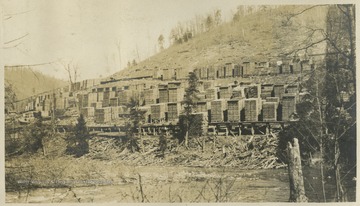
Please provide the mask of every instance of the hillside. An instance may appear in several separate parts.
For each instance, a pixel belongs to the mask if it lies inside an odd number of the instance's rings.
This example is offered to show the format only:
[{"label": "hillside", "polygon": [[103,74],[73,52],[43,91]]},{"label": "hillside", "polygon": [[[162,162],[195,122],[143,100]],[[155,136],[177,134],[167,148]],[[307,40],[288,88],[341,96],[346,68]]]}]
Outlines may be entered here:
[{"label": "hillside", "polygon": [[5,67],[5,84],[12,84],[12,89],[13,87],[18,101],[31,96],[37,94],[57,88],[62,87],[68,85],[68,83],[64,81],[45,75],[40,72],[28,68],[14,67]]},{"label": "hillside", "polygon": [[[239,63],[243,61],[274,61],[281,60],[284,54],[293,55],[292,51],[316,41],[322,38],[321,32],[313,32],[313,28],[320,29],[324,29],[326,16],[327,7],[317,7],[309,10],[300,15],[293,16],[289,22],[286,17],[300,12],[310,6],[281,6],[279,7],[257,12],[244,16],[238,22],[227,22],[213,28],[208,31],[197,35],[186,43],[179,44],[175,44],[155,55],[141,62],[137,66],[132,66],[114,74],[112,78],[136,77],[140,76],[153,75],[153,68],[182,68],[193,69],[197,67],[214,66],[224,65],[226,63]],[[325,45],[324,43],[311,48],[307,49],[308,54],[312,54],[324,53]]]}]

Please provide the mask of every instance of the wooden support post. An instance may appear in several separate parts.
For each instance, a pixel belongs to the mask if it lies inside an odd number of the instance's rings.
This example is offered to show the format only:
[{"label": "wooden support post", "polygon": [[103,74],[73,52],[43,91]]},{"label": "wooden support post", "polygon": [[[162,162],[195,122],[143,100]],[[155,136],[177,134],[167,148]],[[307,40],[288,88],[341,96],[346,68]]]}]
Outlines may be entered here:
[{"label": "wooden support post", "polygon": [[241,123],[239,126],[239,137],[243,136],[242,135],[243,125]]},{"label": "wooden support post", "polygon": [[266,135],[268,136],[270,132],[270,126],[271,125],[267,124],[266,129]]},{"label": "wooden support post", "polygon": [[226,148],[224,144],[222,147],[222,149],[224,157],[225,159],[226,155]]},{"label": "wooden support post", "polygon": [[146,130],[144,127],[143,131],[143,135],[146,136],[147,135]]},{"label": "wooden support post", "polygon": [[206,150],[205,149],[206,144],[205,137],[202,137],[202,151]]},{"label": "wooden support post", "polygon": [[290,187],[290,196],[289,201],[292,202],[307,202],[308,199],[305,195],[304,183],[303,179],[301,163],[300,151],[299,147],[298,140],[297,138],[294,138],[294,142],[293,147],[289,141],[288,144],[288,167]]},{"label": "wooden support post", "polygon": [[171,131],[166,127],[165,126],[166,136],[169,137],[170,135],[169,131]]},{"label": "wooden support post", "polygon": [[229,130],[227,124],[225,129],[226,129],[225,133],[227,138],[228,136]]},{"label": "wooden support post", "polygon": [[216,138],[217,138],[215,134],[213,137],[213,150],[215,150],[216,146]]},{"label": "wooden support post", "polygon": [[255,130],[254,129],[254,125],[252,125],[251,128],[251,132],[254,137]]}]

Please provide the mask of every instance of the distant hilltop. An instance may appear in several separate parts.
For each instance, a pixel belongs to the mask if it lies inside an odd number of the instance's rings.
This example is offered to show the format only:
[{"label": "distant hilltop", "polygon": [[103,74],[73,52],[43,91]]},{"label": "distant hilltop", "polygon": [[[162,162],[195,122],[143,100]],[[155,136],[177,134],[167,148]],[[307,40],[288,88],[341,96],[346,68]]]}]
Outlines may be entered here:
[{"label": "distant hilltop", "polygon": [[45,75],[42,73],[34,70],[28,67],[14,66],[5,66],[4,75],[5,73],[5,85],[11,84],[14,91],[16,95],[16,99],[19,100],[25,99],[34,95],[38,94],[54,89],[66,86],[68,82],[52,77]]},{"label": "distant hilltop", "polygon": [[[147,59],[138,63],[128,65],[128,67],[112,75],[109,79],[139,79],[163,74],[165,77],[168,72],[175,73],[179,76],[183,76],[196,68],[213,67],[217,68],[229,63],[236,64],[241,64],[244,62],[267,62],[274,63],[290,59],[297,55],[302,56],[324,54],[325,48],[325,42],[318,44],[307,49],[301,50],[304,45],[306,46],[309,39],[309,31],[305,28],[314,28],[325,29],[325,24],[327,7],[320,7],[312,9],[300,15],[290,18],[292,13],[297,13],[308,6],[273,6],[275,7],[260,8],[252,13],[235,18],[229,22],[222,23],[196,35],[189,35],[193,38],[187,38],[187,41],[174,42],[170,47]],[[311,37],[313,41],[322,38],[320,33],[314,33]]]}]

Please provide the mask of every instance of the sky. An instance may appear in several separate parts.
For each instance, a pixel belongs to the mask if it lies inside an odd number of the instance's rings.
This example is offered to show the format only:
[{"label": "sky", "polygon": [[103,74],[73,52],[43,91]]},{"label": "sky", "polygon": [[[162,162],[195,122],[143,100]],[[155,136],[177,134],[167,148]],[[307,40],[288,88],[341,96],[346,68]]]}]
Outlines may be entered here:
[{"label": "sky", "polygon": [[238,5],[243,3],[237,0],[126,0],[2,0],[1,5],[2,23],[3,61],[5,65],[30,65],[45,64],[32,67],[33,69],[68,81],[68,74],[64,68],[68,65],[78,68],[80,76],[78,80],[109,76],[125,67],[128,61],[135,59],[143,60],[152,55],[156,52],[157,39],[161,33],[165,36],[165,44],[167,44],[170,31],[179,22],[184,22],[192,19],[197,15],[205,15],[217,9],[221,9],[223,18],[228,21]]}]

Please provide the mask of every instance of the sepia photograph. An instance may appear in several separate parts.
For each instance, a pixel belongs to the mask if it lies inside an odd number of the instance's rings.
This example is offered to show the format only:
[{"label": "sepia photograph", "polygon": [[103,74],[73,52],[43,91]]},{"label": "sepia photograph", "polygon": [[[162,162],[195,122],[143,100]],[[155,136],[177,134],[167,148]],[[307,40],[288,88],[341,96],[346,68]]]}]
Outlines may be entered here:
[{"label": "sepia photograph", "polygon": [[5,203],[65,203],[260,203],[332,203],[345,202],[356,205],[357,198],[356,49],[356,3],[249,2],[238,0],[63,0],[3,0],[0,5],[3,76],[0,81],[3,95],[2,142],[2,172]]}]

